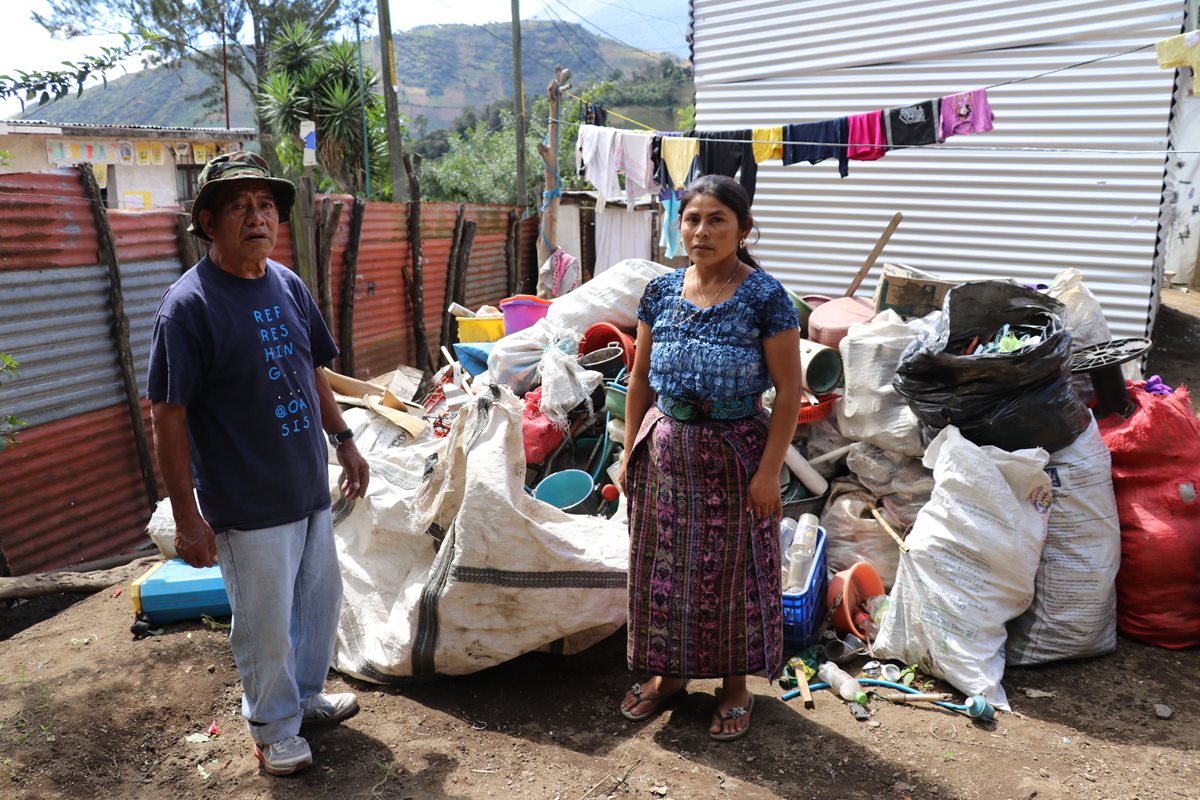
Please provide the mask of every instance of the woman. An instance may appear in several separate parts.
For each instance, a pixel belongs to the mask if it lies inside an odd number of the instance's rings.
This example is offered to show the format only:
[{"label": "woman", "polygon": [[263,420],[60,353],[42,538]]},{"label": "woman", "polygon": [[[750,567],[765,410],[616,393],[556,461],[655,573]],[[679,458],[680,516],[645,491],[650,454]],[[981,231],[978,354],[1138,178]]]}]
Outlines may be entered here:
[{"label": "woman", "polygon": [[[630,377],[626,406],[626,471],[623,478],[629,503],[630,537],[628,661],[630,668],[651,672],[652,678],[627,692],[619,710],[632,721],[647,719],[684,691],[687,679],[723,677],[709,731],[713,739],[727,741],[747,733],[754,699],[745,686],[747,673],[776,674],[783,656],[778,524],[782,511],[779,474],[796,425],[800,399],[798,315],[779,281],[761,269],[744,247],[753,226],[748,197],[737,181],[721,176],[705,176],[692,183],[680,203],[680,233],[692,265],[652,280],[639,304],[636,358]],[[778,393],[771,416],[762,410],[760,395],[773,383]]]}]

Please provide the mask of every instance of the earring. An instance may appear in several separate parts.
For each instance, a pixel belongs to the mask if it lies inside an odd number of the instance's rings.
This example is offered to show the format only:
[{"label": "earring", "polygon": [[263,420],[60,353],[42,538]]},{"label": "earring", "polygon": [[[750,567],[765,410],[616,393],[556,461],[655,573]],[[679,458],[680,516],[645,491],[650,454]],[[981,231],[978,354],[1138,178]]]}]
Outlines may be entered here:
[{"label": "earring", "polygon": [[739,249],[745,250],[746,247],[746,243],[745,239],[741,239],[739,243]]}]

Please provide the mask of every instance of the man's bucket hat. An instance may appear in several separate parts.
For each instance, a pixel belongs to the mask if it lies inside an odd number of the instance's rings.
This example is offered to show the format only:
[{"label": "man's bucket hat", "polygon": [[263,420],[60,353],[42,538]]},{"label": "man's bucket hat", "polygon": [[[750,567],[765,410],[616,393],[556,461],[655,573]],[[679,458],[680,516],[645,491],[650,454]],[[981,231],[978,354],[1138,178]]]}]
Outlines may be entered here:
[{"label": "man's bucket hat", "polygon": [[198,177],[198,192],[191,211],[191,222],[187,231],[206,240],[211,240],[199,223],[199,213],[209,207],[219,190],[230,182],[242,180],[262,180],[267,182],[276,200],[280,223],[289,221],[296,194],[295,185],[286,179],[274,177],[267,162],[257,154],[245,151],[220,155],[208,162]]}]

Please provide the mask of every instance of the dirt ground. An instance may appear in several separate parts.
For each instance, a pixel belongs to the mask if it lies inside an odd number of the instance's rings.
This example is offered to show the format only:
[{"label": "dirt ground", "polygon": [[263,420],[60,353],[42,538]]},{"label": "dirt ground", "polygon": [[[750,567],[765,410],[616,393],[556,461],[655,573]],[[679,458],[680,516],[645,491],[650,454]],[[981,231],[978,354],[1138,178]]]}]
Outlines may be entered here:
[{"label": "dirt ground", "polygon": [[[1098,659],[1008,670],[1004,683],[1014,710],[986,725],[948,711],[871,702],[872,719],[859,723],[830,692],[817,692],[815,710],[780,700],[781,690],[762,679],[750,680],[757,697],[750,736],[731,744],[712,743],[706,733],[716,682],[694,681],[686,699],[656,719],[635,726],[616,714],[617,701],[632,679],[624,667],[623,633],[575,657],[530,655],[474,676],[378,687],[330,675],[330,689],[359,691],[363,712],[340,727],[309,732],[317,764],[293,778],[269,778],[257,767],[238,712],[240,689],[225,630],[194,622],[167,626],[163,635],[134,641],[129,632],[132,616],[127,583],[81,600],[49,596],[0,612],[0,798],[410,798],[414,800],[505,798],[552,800],[729,798],[979,800],[1169,800],[1200,797],[1200,651],[1165,651],[1122,638],[1115,653]],[[1200,371],[1200,296],[1171,292],[1165,296],[1150,367],[1170,384],[1196,384]],[[221,734],[207,742],[186,741],[215,723]],[[1155,716],[1160,702],[1174,712],[1168,720]]]}]

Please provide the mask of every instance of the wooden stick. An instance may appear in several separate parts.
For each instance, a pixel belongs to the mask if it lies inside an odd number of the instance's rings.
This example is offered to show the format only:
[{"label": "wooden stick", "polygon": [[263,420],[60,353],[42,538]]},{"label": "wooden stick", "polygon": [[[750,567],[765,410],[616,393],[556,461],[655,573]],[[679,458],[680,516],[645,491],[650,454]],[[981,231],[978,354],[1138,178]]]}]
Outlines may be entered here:
[{"label": "wooden stick", "polygon": [[90,572],[54,572],[33,574],[14,577],[0,577],[0,600],[35,597],[57,593],[92,594],[103,590],[117,583],[121,583],[141,574],[153,563],[161,560],[161,556],[156,555],[151,557],[144,557],[115,568]]},{"label": "wooden stick", "polygon": [[433,375],[433,362],[424,320],[423,263],[420,223],[421,196],[420,191],[420,170],[422,158],[418,153],[403,153],[403,163],[407,174],[410,193],[408,224],[409,242],[411,257],[411,274],[407,274],[411,304],[412,308],[416,366],[427,376]]},{"label": "wooden stick", "polygon": [[354,341],[353,329],[358,260],[366,201],[361,198],[356,198],[351,208],[349,238],[344,254],[344,271],[340,309],[340,368],[344,374],[353,376],[355,372]]},{"label": "wooden stick", "polygon": [[903,218],[901,213],[897,212],[892,218],[850,285],[844,296],[849,297],[853,296],[873,266],[899,224]]},{"label": "wooden stick", "polygon": [[458,301],[454,294],[454,287],[456,283],[455,271],[457,267],[458,253],[461,243],[464,223],[465,205],[460,203],[458,207],[451,237],[451,243],[446,272],[446,290],[443,304],[441,332],[439,339],[439,349],[445,351],[451,343],[451,338],[454,334],[453,314],[449,310],[450,303]]},{"label": "wooden stick", "polygon": [[902,692],[891,692],[889,693],[880,693],[882,699],[898,704],[915,703],[923,703],[944,702],[952,699],[951,693],[921,693],[917,694]]},{"label": "wooden stick", "polygon": [[798,682],[804,707],[807,709],[814,709],[815,705],[811,691],[808,685],[808,681],[804,674],[803,669],[798,676]]},{"label": "wooden stick", "polygon": [[874,503],[868,503],[867,507],[873,516],[890,536],[895,540],[902,552],[907,553],[911,550],[906,543],[891,526],[882,515]]}]

